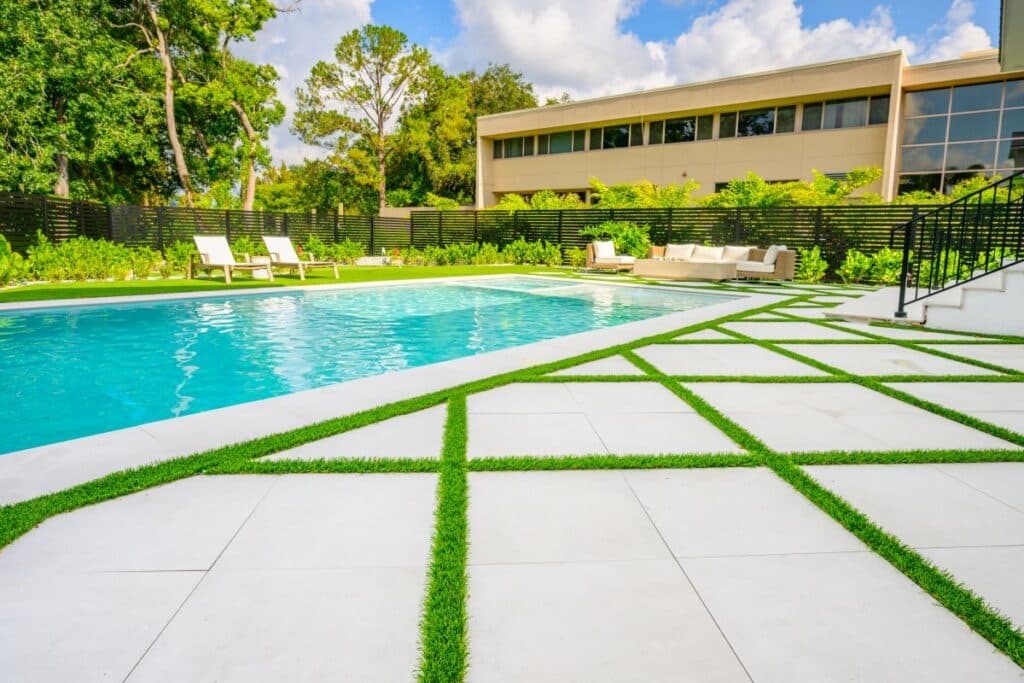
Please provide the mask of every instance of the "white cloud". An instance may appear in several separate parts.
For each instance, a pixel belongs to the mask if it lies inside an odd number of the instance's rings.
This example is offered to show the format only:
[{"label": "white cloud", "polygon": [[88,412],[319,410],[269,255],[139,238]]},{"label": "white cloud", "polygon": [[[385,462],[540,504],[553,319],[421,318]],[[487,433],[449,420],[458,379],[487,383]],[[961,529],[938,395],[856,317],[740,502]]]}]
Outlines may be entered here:
[{"label": "white cloud", "polygon": [[925,54],[925,61],[937,61],[954,59],[966,52],[988,49],[992,47],[991,40],[986,31],[972,21],[975,9],[972,0],[953,0],[943,23],[933,27],[930,32],[939,36]]},{"label": "white cloud", "polygon": [[281,77],[278,86],[278,96],[287,108],[286,120],[270,132],[269,145],[274,162],[298,163],[304,158],[319,158],[325,156],[322,149],[304,144],[289,131],[295,108],[295,90],[302,85],[311,68],[318,61],[332,58],[334,45],[342,35],[370,21],[372,0],[306,0],[297,6],[297,11],[281,14],[266,24],[253,41],[237,44],[234,49],[241,56],[254,61],[273,64]]},{"label": "white cloud", "polygon": [[640,7],[635,0],[455,0],[460,22],[460,34],[440,56],[447,65],[460,68],[481,68],[488,62],[508,62],[527,76],[542,96],[566,91],[578,98],[582,98],[901,49],[911,58],[923,53],[927,61],[958,56],[963,51],[986,48],[990,43],[986,32],[972,22],[974,7],[970,0],[954,0],[943,22],[929,30],[925,40],[917,41],[898,32],[887,8],[877,6],[866,19],[856,22],[843,18],[812,25],[803,21],[801,4],[794,0],[732,0],[698,18],[672,42],[645,42],[621,26]]}]

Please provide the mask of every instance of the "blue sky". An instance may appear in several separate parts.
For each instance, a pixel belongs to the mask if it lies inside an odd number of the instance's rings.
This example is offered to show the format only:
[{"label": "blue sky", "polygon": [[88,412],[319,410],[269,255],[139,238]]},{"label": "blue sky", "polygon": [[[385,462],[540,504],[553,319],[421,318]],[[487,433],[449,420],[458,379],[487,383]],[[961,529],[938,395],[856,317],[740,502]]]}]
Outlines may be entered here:
[{"label": "blue sky", "polygon": [[330,58],[339,36],[368,22],[392,25],[431,51],[435,60],[450,70],[483,69],[489,63],[509,63],[533,83],[540,98],[565,92],[578,99],[901,49],[913,64],[955,58],[964,52],[997,46],[999,0],[884,0],[869,2],[826,0],[301,0],[298,12],[282,15],[268,24],[252,42],[238,46],[244,56],[274,65],[281,75],[280,94],[289,112],[289,119],[271,133],[271,149],[276,159],[291,162],[324,154],[299,142],[288,130],[295,91],[316,61]]}]

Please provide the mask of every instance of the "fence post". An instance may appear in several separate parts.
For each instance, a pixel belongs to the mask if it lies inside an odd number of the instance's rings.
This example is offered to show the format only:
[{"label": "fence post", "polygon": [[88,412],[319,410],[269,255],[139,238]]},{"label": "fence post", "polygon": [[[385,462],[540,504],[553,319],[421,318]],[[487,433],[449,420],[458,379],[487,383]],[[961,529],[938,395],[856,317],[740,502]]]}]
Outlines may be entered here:
[{"label": "fence post", "polygon": [[164,207],[159,205],[156,209],[157,231],[157,248],[162,251],[164,248],[164,238],[163,234],[164,220]]},{"label": "fence post", "polygon": [[369,245],[369,255],[373,256],[375,247],[375,222],[376,216],[372,215],[370,216]]},{"label": "fence post", "polygon": [[558,210],[557,235],[557,239],[559,247],[562,248],[564,247],[563,242],[563,210]]},{"label": "fence post", "polygon": [[814,220],[814,244],[811,246],[821,246],[821,235],[823,227],[823,207],[817,207]]},{"label": "fence post", "polygon": [[230,242],[231,238],[230,221],[230,213],[228,210],[224,210],[224,215],[225,231],[226,239]]},{"label": "fence post", "polygon": [[513,215],[513,239],[519,238],[519,225],[518,216],[519,212],[514,210]]},{"label": "fence post", "polygon": [[283,215],[282,228],[283,236],[287,237],[289,234],[289,228],[288,221],[289,215],[286,211]]},{"label": "fence post", "polygon": [[339,214],[336,209],[334,213],[333,222],[333,242],[338,244],[339,240]]},{"label": "fence post", "polygon": [[[114,225],[113,206],[108,204],[106,207],[107,218],[108,238],[110,241],[114,241]],[[78,203],[78,219],[79,227],[78,234],[84,234],[84,203]]]},{"label": "fence post", "polygon": [[672,241],[673,215],[673,208],[670,207],[668,210],[668,221],[666,237],[666,244],[671,243]]},{"label": "fence post", "polygon": [[479,214],[479,210],[473,209],[474,221],[474,242],[479,243],[478,222]]},{"label": "fence post", "polygon": [[443,233],[442,216],[443,212],[439,210],[437,213],[437,243],[438,247],[443,246]]},{"label": "fence post", "polygon": [[900,319],[904,319],[908,316],[905,309],[906,293],[908,284],[910,265],[910,255],[915,239],[915,233],[917,224],[918,212],[917,207],[913,208],[913,219],[905,228],[899,294],[898,307],[895,313],[895,318]]},{"label": "fence post", "polygon": [[410,212],[408,220],[409,222],[409,244],[410,248],[414,247],[414,212]]},{"label": "fence post", "polygon": [[734,225],[734,234],[737,245],[743,240],[740,239],[742,222],[741,209],[739,206],[736,210],[736,215]]},{"label": "fence post", "polygon": [[53,236],[50,230],[49,220],[48,201],[45,195],[42,198],[43,229],[43,232],[48,239],[53,240]]}]

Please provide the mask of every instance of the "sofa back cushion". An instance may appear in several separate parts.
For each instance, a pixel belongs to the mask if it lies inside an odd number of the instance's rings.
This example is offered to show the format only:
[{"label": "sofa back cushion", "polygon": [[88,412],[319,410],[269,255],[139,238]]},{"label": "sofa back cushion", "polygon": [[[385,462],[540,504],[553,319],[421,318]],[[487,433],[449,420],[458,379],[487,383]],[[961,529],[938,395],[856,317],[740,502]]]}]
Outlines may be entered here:
[{"label": "sofa back cushion", "polygon": [[724,253],[724,247],[709,247],[700,245],[696,245],[690,258],[697,260],[706,261],[721,261]]},{"label": "sofa back cushion", "polygon": [[741,246],[724,246],[723,260],[728,261],[744,261],[748,260],[749,254],[753,247]]},{"label": "sofa back cushion", "polygon": [[686,260],[691,258],[696,244],[671,244],[671,243],[666,246],[664,255],[665,259],[672,260]]},{"label": "sofa back cushion", "polygon": [[767,250],[764,257],[764,263],[770,265],[774,265],[777,259],[779,251],[786,250],[786,245],[771,245]]},{"label": "sofa back cushion", "polygon": [[607,258],[614,258],[616,255],[614,246],[614,242],[610,240],[606,241],[600,241],[596,240],[593,242],[594,248],[594,256],[596,259]]}]

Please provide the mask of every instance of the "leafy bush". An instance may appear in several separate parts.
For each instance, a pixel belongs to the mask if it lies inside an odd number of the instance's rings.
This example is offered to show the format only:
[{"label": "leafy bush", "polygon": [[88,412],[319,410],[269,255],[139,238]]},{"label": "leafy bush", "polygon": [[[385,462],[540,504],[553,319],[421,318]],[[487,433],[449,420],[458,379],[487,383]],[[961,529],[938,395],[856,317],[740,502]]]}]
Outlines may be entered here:
[{"label": "leafy bush", "polygon": [[198,259],[198,251],[195,245],[192,241],[177,241],[164,248],[165,263],[160,273],[166,277],[166,276],[172,273],[182,273],[186,272],[190,258]]},{"label": "leafy bush", "polygon": [[458,210],[460,204],[454,199],[437,195],[429,191],[426,196],[426,205],[433,207],[441,211],[449,211]]},{"label": "leafy bush", "polygon": [[489,243],[481,243],[471,262],[475,265],[487,265],[496,264],[501,262],[501,254],[497,246]]},{"label": "leafy bush", "polygon": [[244,261],[247,256],[249,257],[257,255],[267,255],[268,253],[266,246],[262,239],[256,240],[248,236],[244,235],[232,240],[231,247],[232,252],[236,260],[240,261]]},{"label": "leafy bush", "polygon": [[528,242],[521,237],[507,245],[502,252],[503,258],[507,263],[533,265],[561,265],[561,251],[559,246],[543,240]]},{"label": "leafy bush", "polygon": [[646,258],[651,244],[649,225],[642,225],[629,221],[606,221],[600,224],[585,227],[579,234],[583,236],[601,240],[613,240],[617,255],[631,255],[637,258]]},{"label": "leafy bush", "polygon": [[400,250],[400,257],[404,265],[408,265],[421,266],[425,264],[425,260],[423,252],[414,246],[411,246]]},{"label": "leafy bush", "polygon": [[902,268],[903,252],[886,247],[875,253],[872,257],[872,263],[869,278],[869,282],[889,286],[899,284]]},{"label": "leafy bush", "polygon": [[305,251],[312,255],[314,260],[327,261],[333,261],[345,264],[354,264],[357,259],[365,255],[365,249],[362,243],[347,237],[342,242],[329,244],[314,236],[310,236],[306,241],[304,247]]},{"label": "leafy bush", "polygon": [[0,286],[5,286],[26,279],[28,272],[27,264],[21,255],[13,251],[8,241],[0,234]]},{"label": "leafy bush", "polygon": [[565,255],[565,263],[572,268],[583,268],[586,263],[586,254],[585,249],[576,247],[566,248]]},{"label": "leafy bush", "polygon": [[694,203],[690,196],[701,186],[696,181],[688,180],[682,184],[672,183],[660,186],[646,180],[633,183],[623,183],[607,186],[595,177],[591,177],[589,181],[592,189],[592,196],[595,200],[595,207],[603,209],[628,208],[673,208],[690,206]]},{"label": "leafy bush", "polygon": [[822,256],[820,248],[816,246],[810,249],[799,249],[799,259],[795,273],[795,279],[799,281],[811,283],[821,282],[825,277],[828,270],[828,264]]},{"label": "leafy bush", "polygon": [[847,253],[844,262],[835,272],[843,282],[848,284],[864,282],[868,280],[872,269],[873,261],[872,257],[861,252],[855,249],[850,249]]},{"label": "leafy bush", "polygon": [[151,273],[161,267],[164,261],[163,257],[160,252],[145,246],[140,246],[131,250],[129,254],[129,261],[133,275],[137,279],[147,279]]}]

